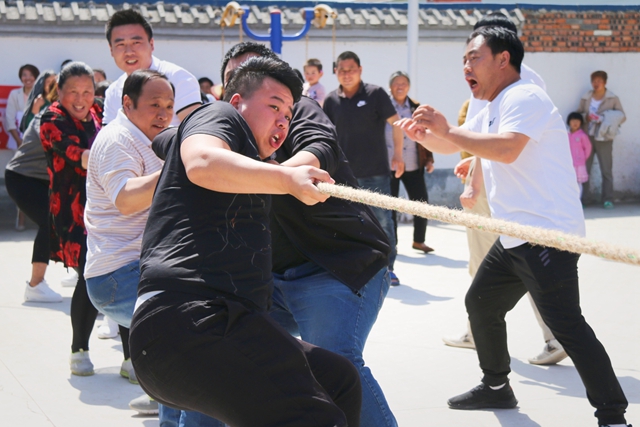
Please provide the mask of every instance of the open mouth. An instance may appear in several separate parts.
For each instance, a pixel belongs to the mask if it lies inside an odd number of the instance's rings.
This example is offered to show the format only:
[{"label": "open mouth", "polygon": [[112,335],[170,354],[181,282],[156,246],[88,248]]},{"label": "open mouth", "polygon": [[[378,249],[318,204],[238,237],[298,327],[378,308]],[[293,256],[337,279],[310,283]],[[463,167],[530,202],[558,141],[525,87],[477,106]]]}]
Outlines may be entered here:
[{"label": "open mouth", "polygon": [[132,65],[131,66],[136,64],[137,63],[137,59],[129,59],[131,60],[127,60],[124,62],[128,65]]},{"label": "open mouth", "polygon": [[468,83],[471,90],[473,91],[478,85],[478,81],[472,78],[468,78],[466,79]]},{"label": "open mouth", "polygon": [[276,148],[276,149],[279,148],[282,142],[282,137],[279,135],[275,135],[271,137],[269,142],[270,142],[271,147]]},{"label": "open mouth", "polygon": [[75,110],[73,111],[82,112],[84,109],[85,111],[85,106],[80,106],[74,105],[71,107]]}]

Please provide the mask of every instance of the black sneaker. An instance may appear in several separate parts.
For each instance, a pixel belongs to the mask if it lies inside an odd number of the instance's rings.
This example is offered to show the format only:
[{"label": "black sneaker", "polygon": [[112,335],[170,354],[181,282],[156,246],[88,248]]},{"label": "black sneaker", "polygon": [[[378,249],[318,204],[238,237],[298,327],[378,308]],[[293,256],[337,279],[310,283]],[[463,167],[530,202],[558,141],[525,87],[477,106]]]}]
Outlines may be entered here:
[{"label": "black sneaker", "polygon": [[518,402],[508,381],[500,390],[494,390],[483,383],[467,392],[449,399],[447,403],[451,409],[459,409],[468,410],[488,408],[494,408],[507,409],[516,407]]},{"label": "black sneaker", "polygon": [[[609,427],[609,425],[599,425],[599,427]],[[630,424],[627,424],[629,425],[625,425],[628,427],[634,427]]]}]

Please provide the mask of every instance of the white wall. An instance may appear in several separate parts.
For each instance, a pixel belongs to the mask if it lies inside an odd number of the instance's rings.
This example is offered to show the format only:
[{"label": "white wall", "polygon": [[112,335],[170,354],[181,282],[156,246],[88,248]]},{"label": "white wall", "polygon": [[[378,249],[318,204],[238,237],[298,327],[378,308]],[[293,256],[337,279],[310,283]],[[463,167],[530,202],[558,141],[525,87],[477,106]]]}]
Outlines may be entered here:
[{"label": "white wall", "polygon": [[[577,108],[580,96],[590,88],[589,76],[592,71],[602,69],[609,73],[608,87],[619,96],[628,118],[614,145],[614,177],[616,190],[640,196],[640,167],[637,160],[640,156],[640,102],[637,89],[635,71],[640,69],[640,53],[611,54],[579,53],[530,53],[525,55],[525,62],[532,67],[545,79],[549,94],[556,104],[563,116]],[[4,58],[0,72],[0,84],[18,84],[17,71],[20,65],[31,61],[42,70],[48,68],[59,69],[60,62],[68,58],[85,61],[92,66],[105,69],[111,80],[120,74],[110,56],[107,42],[102,38],[54,38],[46,39],[25,37],[21,38],[0,37],[0,57]],[[283,58],[300,70],[307,56],[320,58],[326,68],[322,82],[328,90],[336,89],[338,83],[331,70],[333,51],[337,55],[346,50],[352,50],[360,56],[363,68],[363,81],[386,87],[390,73],[399,70],[407,70],[406,41],[387,41],[383,39],[351,42],[339,41],[334,46],[330,40],[313,40],[284,43]],[[435,41],[423,39],[419,46],[420,57],[418,63],[420,76],[412,76],[414,96],[423,103],[429,103],[442,111],[452,123],[456,122],[459,108],[469,94],[462,72],[463,41]],[[223,48],[219,40],[172,40],[156,37],[156,56],[181,65],[198,77],[207,76],[218,82],[219,69]],[[444,156],[436,155],[436,168],[452,168],[458,161],[458,155]],[[225,49],[238,41],[227,34]]]}]

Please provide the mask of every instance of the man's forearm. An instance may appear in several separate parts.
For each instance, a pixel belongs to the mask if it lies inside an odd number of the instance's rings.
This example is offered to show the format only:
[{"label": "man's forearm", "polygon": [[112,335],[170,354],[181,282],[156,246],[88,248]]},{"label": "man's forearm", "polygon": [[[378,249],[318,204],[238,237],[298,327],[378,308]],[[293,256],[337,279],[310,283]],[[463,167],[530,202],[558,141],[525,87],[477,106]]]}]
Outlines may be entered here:
[{"label": "man's forearm", "polygon": [[526,135],[515,133],[488,134],[472,132],[468,130],[457,127],[452,127],[446,135],[442,138],[458,147],[458,151],[463,150],[484,159],[498,161],[504,163],[511,163],[516,160],[526,145],[529,139]]},{"label": "man's forearm", "polygon": [[151,204],[154,192],[160,175],[160,170],[150,175],[132,178],[128,179],[126,183],[116,197],[115,206],[122,214],[127,215],[133,214],[147,209]]}]

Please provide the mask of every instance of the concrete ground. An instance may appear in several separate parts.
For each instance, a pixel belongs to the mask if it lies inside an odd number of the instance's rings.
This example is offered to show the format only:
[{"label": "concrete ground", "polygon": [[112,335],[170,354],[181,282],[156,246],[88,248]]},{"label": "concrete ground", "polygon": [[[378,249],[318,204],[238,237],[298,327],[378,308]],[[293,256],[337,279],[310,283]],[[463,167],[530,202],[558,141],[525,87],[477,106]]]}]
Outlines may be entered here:
[{"label": "concrete ground", "polygon": [[[512,367],[511,382],[520,406],[512,410],[456,411],[447,408],[446,399],[476,386],[481,376],[475,351],[443,346],[441,336],[461,334],[465,328],[464,296],[470,280],[467,271],[468,256],[465,233],[462,227],[430,222],[426,243],[437,250],[427,256],[411,250],[412,228],[408,224],[399,228],[400,242],[396,270],[403,285],[391,289],[367,345],[365,359],[380,382],[401,427],[450,426],[576,427],[597,425],[579,377],[569,359],[556,366],[541,367],[528,364],[527,359],[542,350],[543,340],[527,299],[523,299],[507,317]],[[61,288],[59,282],[67,274],[60,265],[51,265],[46,277],[54,289],[64,294],[64,302],[56,304],[23,303],[23,290],[30,271],[29,261],[35,231],[32,224],[25,232],[15,232],[10,220],[0,221],[0,398],[1,426],[33,427],[136,426],[154,427],[159,424],[156,417],[141,417],[128,408],[128,401],[141,394],[141,390],[120,377],[121,344],[118,340],[91,338],[91,357],[97,371],[93,377],[71,376],[68,366],[71,332],[69,309],[73,288]],[[640,267],[611,262],[584,255],[580,260],[581,296],[585,316],[607,349],[629,402],[628,422],[640,423],[640,288],[637,279]],[[640,226],[640,205],[617,205],[613,211],[586,208],[588,237],[638,249],[637,237]]]}]

